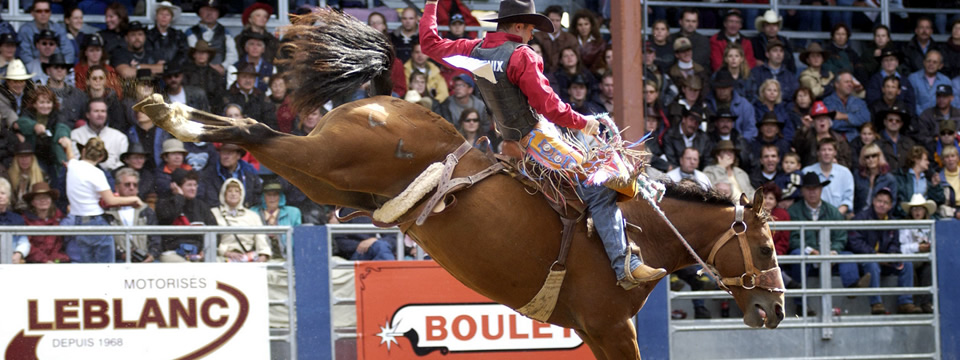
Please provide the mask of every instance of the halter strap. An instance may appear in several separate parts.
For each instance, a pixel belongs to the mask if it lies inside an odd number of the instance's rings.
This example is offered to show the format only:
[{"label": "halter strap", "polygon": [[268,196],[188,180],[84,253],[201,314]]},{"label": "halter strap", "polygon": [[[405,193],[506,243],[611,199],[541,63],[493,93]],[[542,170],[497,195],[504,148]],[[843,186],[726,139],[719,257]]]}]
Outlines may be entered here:
[{"label": "halter strap", "polygon": [[[762,271],[756,268],[753,261],[752,252],[747,241],[745,234],[747,226],[743,220],[744,206],[738,203],[735,207],[735,218],[730,228],[722,234],[711,250],[707,262],[711,267],[707,269],[717,281],[718,285],[729,293],[730,289],[726,285],[742,287],[747,290],[759,287],[769,291],[784,293],[785,289],[779,267],[775,267]],[[715,257],[718,252],[732,238],[737,238],[744,260],[745,273],[737,277],[727,277],[715,276],[720,273],[713,266]],[[738,225],[742,226],[742,230],[737,230]]]}]

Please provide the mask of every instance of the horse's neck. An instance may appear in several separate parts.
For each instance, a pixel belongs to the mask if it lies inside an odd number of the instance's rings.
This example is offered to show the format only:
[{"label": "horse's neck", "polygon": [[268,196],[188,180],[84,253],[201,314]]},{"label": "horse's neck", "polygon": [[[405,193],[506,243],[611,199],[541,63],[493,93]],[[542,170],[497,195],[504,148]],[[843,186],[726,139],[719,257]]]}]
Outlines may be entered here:
[{"label": "horse's neck", "polygon": [[[733,208],[680,200],[665,197],[659,205],[671,222],[702,260],[706,261],[713,246],[723,233],[729,228],[733,218]],[[694,258],[685,247],[682,242],[658,216],[648,215],[647,217],[654,218],[652,222],[646,221],[648,229],[644,229],[644,233],[649,236],[642,236],[640,245],[645,260],[652,260],[651,265],[663,267],[672,272],[697,263]]]}]

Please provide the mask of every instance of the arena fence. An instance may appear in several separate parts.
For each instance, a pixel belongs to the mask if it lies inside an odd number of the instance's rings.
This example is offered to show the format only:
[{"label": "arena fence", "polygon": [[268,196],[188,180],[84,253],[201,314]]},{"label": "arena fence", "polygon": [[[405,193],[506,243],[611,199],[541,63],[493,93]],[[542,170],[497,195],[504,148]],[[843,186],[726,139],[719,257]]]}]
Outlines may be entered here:
[{"label": "arena fence", "polygon": [[[881,262],[930,262],[933,269],[937,269],[936,248],[936,226],[933,220],[916,221],[796,221],[771,223],[773,231],[799,230],[804,244],[804,230],[817,230],[820,254],[830,254],[830,230],[876,230],[929,229],[931,233],[931,252],[923,254],[825,255],[778,256],[779,264],[789,266],[800,263],[802,279],[793,279],[802,284],[802,289],[788,289],[784,312],[791,314],[794,307],[794,298],[801,297],[804,309],[809,309],[815,299],[819,297],[819,310],[816,316],[788,316],[774,332],[756,332],[742,336],[728,336],[730,330],[749,330],[740,319],[694,320],[670,321],[670,358],[717,358],[728,355],[740,359],[750,358],[793,357],[808,359],[836,359],[867,358],[872,359],[941,358],[940,331],[940,305],[938,297],[937,270],[932,271],[932,286],[861,288],[835,288],[830,265],[838,263]],[[897,295],[902,294],[931,294],[934,306],[934,314],[897,315],[852,315],[835,310],[835,296]],[[725,291],[697,291],[669,292],[668,313],[673,311],[677,300],[708,299],[732,299]],[[819,264],[819,288],[811,288],[807,281],[806,264]],[[770,343],[780,343],[779,350],[750,346],[766,336],[776,336]],[[878,338],[859,344],[850,340],[851,334],[861,337],[879,334]],[[690,347],[687,340],[697,338],[702,346]],[[867,328],[859,331],[834,334],[848,328]],[[854,303],[867,303],[861,298],[842,304],[849,307]],[[734,352],[723,351],[728,345],[737,348]],[[879,343],[877,339],[885,339],[887,344]],[[910,338],[916,341],[913,345],[907,343]],[[921,327],[926,329],[907,329],[907,327]],[[731,308],[736,307],[731,300]]]},{"label": "arena fence", "polygon": [[[130,249],[131,236],[138,235],[203,235],[204,262],[213,263],[217,262],[218,235],[223,234],[270,234],[285,235],[288,242],[287,251],[282,262],[271,262],[266,265],[268,269],[282,269],[286,271],[287,285],[287,299],[269,300],[269,306],[282,305],[287,307],[290,325],[287,329],[277,328],[271,329],[269,339],[271,343],[271,351],[282,352],[281,356],[273,355],[273,359],[297,359],[297,319],[295,298],[294,265],[294,253],[291,249],[293,240],[293,228],[289,226],[230,227],[222,226],[1,226],[0,231],[0,264],[11,264],[13,249],[12,242],[14,236],[46,235],[65,236],[74,236],[79,234],[125,236],[125,248]],[[46,266],[62,266],[65,272],[70,270],[70,264]],[[126,262],[130,262],[131,251],[126,251]],[[17,266],[37,266],[31,263]],[[285,344],[285,346],[274,346],[278,343]],[[222,264],[227,269],[231,264]]]}]

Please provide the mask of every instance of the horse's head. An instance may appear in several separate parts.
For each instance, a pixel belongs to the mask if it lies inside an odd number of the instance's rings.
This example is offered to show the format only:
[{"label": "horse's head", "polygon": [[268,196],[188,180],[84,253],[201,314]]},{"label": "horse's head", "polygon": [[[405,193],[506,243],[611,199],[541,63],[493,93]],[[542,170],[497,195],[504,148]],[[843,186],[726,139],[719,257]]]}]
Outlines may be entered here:
[{"label": "horse's head", "polygon": [[771,231],[767,223],[769,216],[763,208],[764,198],[762,190],[758,189],[752,204],[744,194],[735,208],[735,214],[731,221],[731,226],[714,245],[707,263],[715,265],[723,282],[730,290],[736,302],[744,314],[744,323],[751,327],[759,327],[776,328],[784,317],[784,287],[777,260]]}]

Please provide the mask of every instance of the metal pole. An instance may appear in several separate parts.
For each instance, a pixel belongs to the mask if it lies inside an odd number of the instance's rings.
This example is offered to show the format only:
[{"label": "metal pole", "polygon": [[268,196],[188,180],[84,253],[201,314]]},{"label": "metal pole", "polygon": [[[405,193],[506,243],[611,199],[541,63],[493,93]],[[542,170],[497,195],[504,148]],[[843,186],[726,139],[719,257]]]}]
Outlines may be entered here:
[{"label": "metal pole", "polygon": [[886,26],[890,27],[889,1],[889,0],[881,0],[880,3],[881,14],[880,12],[881,19],[881,23]]},{"label": "metal pole", "polygon": [[[832,276],[831,269],[832,262],[828,260],[820,264],[820,289],[827,289],[831,287]],[[821,304],[821,322],[828,323],[832,322],[832,296],[820,296]],[[820,255],[826,255],[830,254],[831,230],[822,228],[819,231],[819,241]],[[821,340],[828,340],[832,338],[833,331],[832,328],[821,328]]]},{"label": "metal pole", "polygon": [[12,263],[12,255],[14,250],[12,241],[14,234],[11,232],[4,232],[0,234],[0,264],[8,264]]},{"label": "metal pole", "polygon": [[[297,331],[295,303],[296,303],[294,278],[294,252],[292,248],[293,232],[292,227],[286,231],[285,241],[286,241],[285,247],[286,251],[285,258],[285,266],[287,273],[287,282],[288,298],[287,302],[289,322],[288,326],[289,330],[288,334],[289,338],[290,359],[297,360]],[[281,1],[281,4],[285,2]]]},{"label": "metal pole", "polygon": [[611,7],[612,18],[611,23],[612,40],[615,51],[613,64],[615,88],[614,101],[614,113],[615,121],[621,129],[625,129],[624,138],[631,140],[639,139],[644,135],[643,102],[643,86],[642,71],[637,71],[637,64],[642,64],[643,32],[643,9],[645,5],[638,1],[620,0],[613,0]]},{"label": "metal pole", "polygon": [[204,242],[203,246],[204,256],[204,262],[213,263],[217,262],[217,234],[212,232],[208,232],[203,235]]},{"label": "metal pole", "polygon": [[927,254],[930,256],[931,276],[931,297],[933,309],[933,318],[934,338],[936,358],[941,359],[941,343],[940,318],[940,303],[938,299],[939,291],[937,259],[936,223],[930,223],[930,252]]},{"label": "metal pole", "polygon": [[125,248],[125,262],[127,263],[131,263],[132,256],[131,253],[131,239],[132,235],[128,232],[124,234]]},{"label": "metal pole", "polygon": [[[770,3],[771,9],[779,15],[779,0],[771,0]],[[757,31],[762,31],[762,29],[757,29]]]}]

